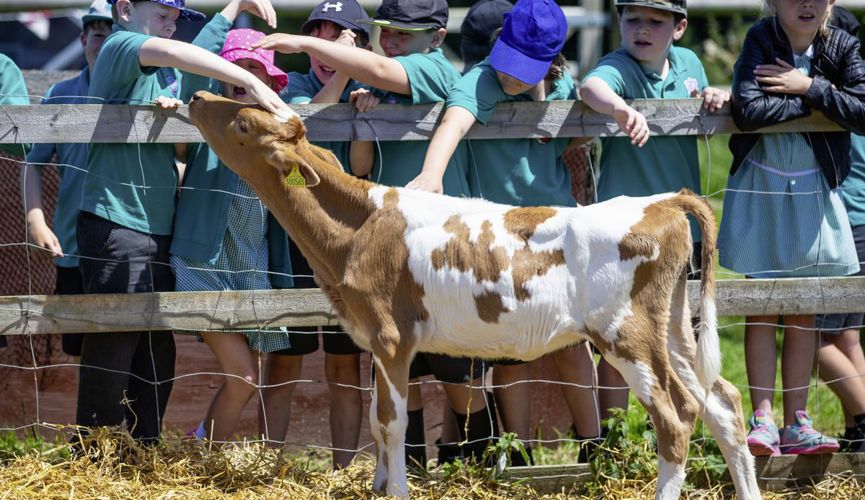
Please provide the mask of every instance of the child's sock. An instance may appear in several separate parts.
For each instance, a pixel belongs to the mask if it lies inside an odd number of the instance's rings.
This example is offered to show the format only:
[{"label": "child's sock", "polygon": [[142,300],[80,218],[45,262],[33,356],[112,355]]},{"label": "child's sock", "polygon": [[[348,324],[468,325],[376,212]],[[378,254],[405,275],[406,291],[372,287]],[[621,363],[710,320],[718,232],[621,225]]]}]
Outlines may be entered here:
[{"label": "child's sock", "polygon": [[[474,458],[478,463],[482,460],[484,452],[491,439],[498,436],[498,428],[495,416],[488,408],[485,408],[469,415],[454,412],[457,422],[457,427],[460,439],[467,442],[462,448],[464,458]],[[466,428],[468,419],[468,433],[466,436]]]},{"label": "child's sock", "polygon": [[423,408],[412,411],[408,411],[408,423],[406,431],[405,448],[406,465],[409,467],[419,467],[426,468],[427,459],[425,443],[425,432],[424,425]]}]

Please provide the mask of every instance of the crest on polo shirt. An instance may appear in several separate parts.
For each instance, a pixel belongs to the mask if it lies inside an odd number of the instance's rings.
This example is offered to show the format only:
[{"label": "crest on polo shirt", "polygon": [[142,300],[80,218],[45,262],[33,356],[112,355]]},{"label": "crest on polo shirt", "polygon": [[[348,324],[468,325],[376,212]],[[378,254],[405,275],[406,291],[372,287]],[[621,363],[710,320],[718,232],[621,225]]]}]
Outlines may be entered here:
[{"label": "crest on polo shirt", "polygon": [[689,77],[684,81],[684,85],[686,89],[691,97],[695,97],[699,96],[699,84],[697,80],[693,77]]},{"label": "crest on polo shirt", "polygon": [[342,2],[338,2],[332,3],[328,2],[323,5],[321,12],[328,12],[332,9],[336,12],[341,12],[342,10],[343,3]]}]

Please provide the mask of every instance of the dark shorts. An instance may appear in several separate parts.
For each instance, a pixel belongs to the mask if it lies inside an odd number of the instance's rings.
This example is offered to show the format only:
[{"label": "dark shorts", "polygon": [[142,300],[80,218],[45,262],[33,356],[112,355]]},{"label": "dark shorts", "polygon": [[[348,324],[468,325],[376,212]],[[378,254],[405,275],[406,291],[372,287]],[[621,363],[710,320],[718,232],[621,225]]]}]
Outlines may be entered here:
[{"label": "dark shorts", "polygon": [[[84,294],[83,281],[79,267],[66,267],[56,266],[56,274],[55,295],[75,295]],[[62,349],[64,353],[70,356],[80,356],[84,334],[62,334]]]},{"label": "dark shorts", "polygon": [[272,354],[285,355],[306,355],[315,352],[319,349],[319,336],[321,336],[324,351],[329,354],[341,355],[358,354],[364,351],[355,344],[349,335],[345,333],[341,326],[324,326],[320,327],[290,327],[288,335],[290,344],[289,348],[272,352]]},{"label": "dark shorts", "polygon": [[410,367],[409,379],[413,379],[428,375],[432,375],[441,382],[457,384],[468,383],[482,376],[488,363],[476,358],[472,364],[472,358],[457,358],[440,354],[424,353],[417,353]]},{"label": "dark shorts", "polygon": [[[861,328],[865,319],[865,314],[861,313],[843,313],[839,314],[816,315],[816,328],[824,335],[839,335],[843,330],[854,328]],[[856,248],[858,259],[860,263],[865,262],[865,225],[851,227]],[[863,276],[865,273],[860,265],[860,271],[853,276]]]}]

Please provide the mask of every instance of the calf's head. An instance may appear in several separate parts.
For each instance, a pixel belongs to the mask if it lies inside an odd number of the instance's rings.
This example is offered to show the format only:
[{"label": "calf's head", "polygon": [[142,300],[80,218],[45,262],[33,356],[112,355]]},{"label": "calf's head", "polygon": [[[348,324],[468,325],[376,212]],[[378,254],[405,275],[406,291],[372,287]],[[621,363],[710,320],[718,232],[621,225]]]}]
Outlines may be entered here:
[{"label": "calf's head", "polygon": [[299,116],[295,112],[286,119],[279,118],[257,106],[239,103],[207,92],[198,92],[193,97],[189,107],[190,120],[201,132],[208,144],[225,164],[253,186],[273,182],[277,179],[284,184],[315,186],[320,180],[316,170],[322,164],[320,153],[316,153],[305,137],[306,129]]}]

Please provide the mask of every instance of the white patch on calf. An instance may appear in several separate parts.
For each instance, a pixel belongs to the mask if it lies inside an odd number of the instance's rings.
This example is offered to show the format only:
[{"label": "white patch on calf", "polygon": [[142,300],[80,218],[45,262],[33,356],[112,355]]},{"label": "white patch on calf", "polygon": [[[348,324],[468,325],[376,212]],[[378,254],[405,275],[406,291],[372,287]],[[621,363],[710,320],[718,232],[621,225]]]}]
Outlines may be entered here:
[{"label": "white patch on calf", "polygon": [[658,482],[656,492],[656,499],[665,499],[674,500],[678,499],[685,480],[685,471],[684,464],[678,464],[669,462],[659,455],[658,458]]},{"label": "white patch on calf", "polygon": [[652,368],[641,361],[631,362],[607,353],[605,357],[621,374],[640,402],[647,408],[653,407],[653,402],[652,389],[657,383],[657,378]]}]

